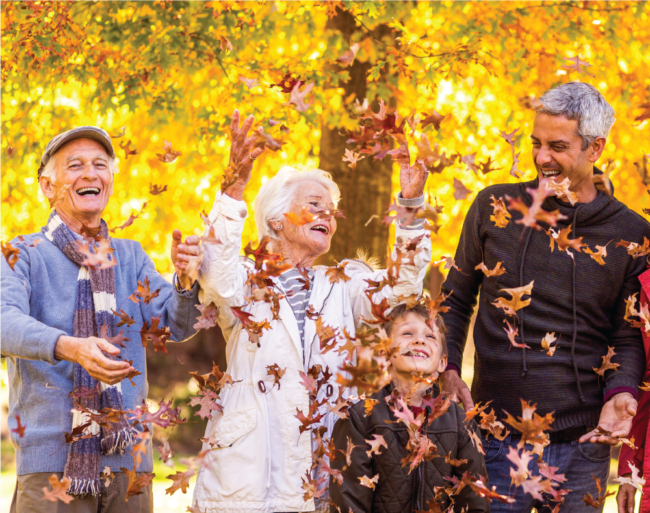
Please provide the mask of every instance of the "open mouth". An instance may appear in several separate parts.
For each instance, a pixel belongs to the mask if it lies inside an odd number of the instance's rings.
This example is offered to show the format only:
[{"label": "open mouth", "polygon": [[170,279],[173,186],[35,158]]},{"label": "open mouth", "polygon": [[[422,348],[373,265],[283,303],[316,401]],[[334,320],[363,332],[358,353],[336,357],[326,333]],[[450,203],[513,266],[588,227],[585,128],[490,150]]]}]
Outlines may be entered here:
[{"label": "open mouth", "polygon": [[100,194],[100,189],[95,187],[86,187],[76,190],[76,194],[83,196],[95,196]]},{"label": "open mouth", "polygon": [[317,224],[310,229],[313,231],[318,231],[323,233],[326,235],[330,234],[329,233],[329,229],[326,225],[322,224]]},{"label": "open mouth", "polygon": [[542,173],[545,178],[549,178],[553,177],[558,176],[562,173],[561,172],[560,170],[547,170],[541,169]]},{"label": "open mouth", "polygon": [[430,355],[425,351],[420,349],[412,349],[412,350],[405,351],[404,356],[409,356],[413,358],[426,359],[428,359]]}]

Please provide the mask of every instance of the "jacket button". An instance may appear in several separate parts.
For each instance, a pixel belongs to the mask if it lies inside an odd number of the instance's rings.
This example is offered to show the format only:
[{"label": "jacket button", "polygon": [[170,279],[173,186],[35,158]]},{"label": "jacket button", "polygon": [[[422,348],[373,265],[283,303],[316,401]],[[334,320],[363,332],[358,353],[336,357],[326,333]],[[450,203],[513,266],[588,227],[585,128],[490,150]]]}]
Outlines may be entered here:
[{"label": "jacket button", "polygon": [[405,240],[401,237],[397,237],[396,241],[398,244],[402,244],[404,241]]},{"label": "jacket button", "polygon": [[266,393],[266,389],[265,382],[262,380],[261,379],[258,383],[258,387],[262,393]]},{"label": "jacket button", "polygon": [[245,218],[246,216],[246,212],[245,210],[241,210],[240,212],[240,216],[241,218]]}]

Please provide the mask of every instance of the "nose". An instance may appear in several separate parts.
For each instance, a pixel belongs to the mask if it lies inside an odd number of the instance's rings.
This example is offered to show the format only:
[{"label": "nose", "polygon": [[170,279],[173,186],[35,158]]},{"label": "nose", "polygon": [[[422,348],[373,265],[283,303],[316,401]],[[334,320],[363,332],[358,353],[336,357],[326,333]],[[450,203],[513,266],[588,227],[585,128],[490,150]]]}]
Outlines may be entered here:
[{"label": "nose", "polygon": [[538,152],[535,157],[535,161],[538,166],[542,167],[549,164],[553,162],[553,160],[549,151],[543,147],[536,151]]}]

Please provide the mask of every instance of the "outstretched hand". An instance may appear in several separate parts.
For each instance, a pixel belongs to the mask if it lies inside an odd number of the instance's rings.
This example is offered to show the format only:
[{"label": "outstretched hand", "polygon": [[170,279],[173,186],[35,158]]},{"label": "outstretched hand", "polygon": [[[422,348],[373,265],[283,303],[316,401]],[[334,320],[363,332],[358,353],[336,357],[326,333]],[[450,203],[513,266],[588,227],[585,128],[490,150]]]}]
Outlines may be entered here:
[{"label": "outstretched hand", "polygon": [[[225,193],[237,200],[241,200],[243,196],[243,191],[250,178],[254,162],[265,150],[265,146],[254,147],[258,137],[254,134],[248,137],[248,133],[253,125],[254,121],[254,116],[248,116],[244,121],[241,127],[239,126],[240,118],[240,112],[236,109],[232,116],[230,128],[231,134],[231,144],[229,166],[232,172],[236,173],[237,177],[235,183],[226,189]],[[257,131],[262,131],[261,126]]]},{"label": "outstretched hand", "polygon": [[[593,443],[601,443],[611,445],[616,445],[620,442],[620,438],[628,436],[630,432],[634,415],[636,415],[638,404],[630,392],[623,392],[612,397],[602,408],[597,428],[582,436],[579,441],[582,443],[589,441]],[[598,428],[612,434],[599,434]]]},{"label": "outstretched hand", "polygon": [[402,197],[406,199],[413,199],[423,196],[426,183],[429,173],[425,166],[417,163],[413,166],[405,165],[400,165],[400,182]]}]

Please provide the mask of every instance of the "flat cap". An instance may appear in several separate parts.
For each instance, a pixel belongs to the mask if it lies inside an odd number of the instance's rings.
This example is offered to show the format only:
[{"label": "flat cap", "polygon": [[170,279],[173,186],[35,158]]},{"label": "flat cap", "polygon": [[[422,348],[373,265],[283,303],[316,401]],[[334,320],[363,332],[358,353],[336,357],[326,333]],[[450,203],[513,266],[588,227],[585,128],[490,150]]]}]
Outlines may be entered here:
[{"label": "flat cap", "polygon": [[102,144],[105,148],[110,158],[115,158],[115,153],[110,136],[104,129],[94,126],[81,126],[62,133],[50,140],[41,159],[40,166],[38,170],[38,176],[40,177],[44,168],[54,154],[65,144],[76,139],[85,138],[94,140]]}]

